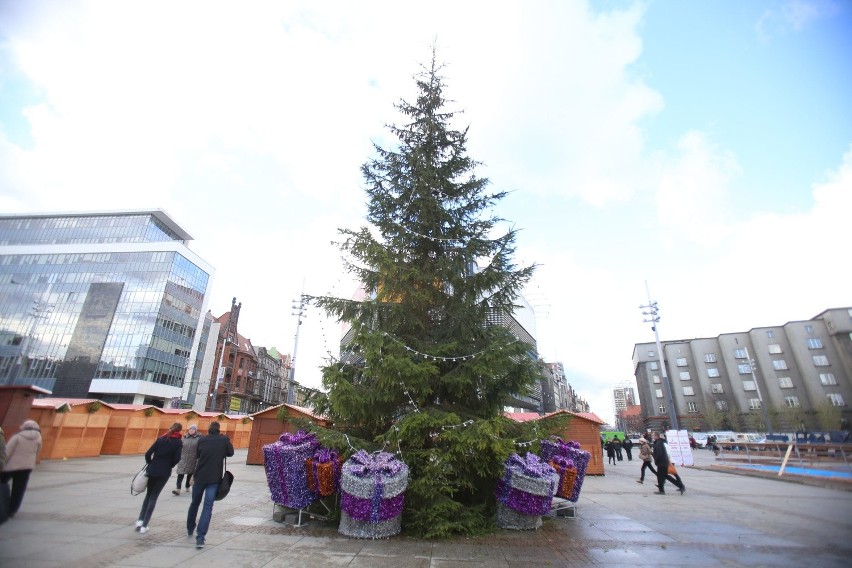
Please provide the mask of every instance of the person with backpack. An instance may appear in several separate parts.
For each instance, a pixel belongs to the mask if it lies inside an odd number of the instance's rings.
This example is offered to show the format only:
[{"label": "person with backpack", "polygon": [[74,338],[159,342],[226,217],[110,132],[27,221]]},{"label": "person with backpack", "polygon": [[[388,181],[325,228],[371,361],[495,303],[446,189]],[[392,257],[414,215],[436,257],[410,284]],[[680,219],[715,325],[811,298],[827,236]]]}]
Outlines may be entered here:
[{"label": "person with backpack", "polygon": [[618,461],[623,461],[622,447],[622,443],[616,434],[612,441],[615,454]]}]

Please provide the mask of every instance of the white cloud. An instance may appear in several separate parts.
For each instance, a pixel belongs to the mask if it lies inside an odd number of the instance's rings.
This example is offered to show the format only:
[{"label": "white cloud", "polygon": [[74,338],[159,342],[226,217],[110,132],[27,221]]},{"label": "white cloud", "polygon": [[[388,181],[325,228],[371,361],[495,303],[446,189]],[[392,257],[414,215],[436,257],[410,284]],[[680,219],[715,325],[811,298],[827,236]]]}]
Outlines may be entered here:
[{"label": "white cloud", "polygon": [[691,131],[682,136],[678,143],[678,154],[671,164],[664,165],[657,194],[659,224],[676,234],[674,238],[688,238],[700,243],[715,243],[727,236],[726,226],[730,204],[728,185],[731,179],[739,173],[739,166],[732,154],[710,143],[705,135],[696,131]]}]

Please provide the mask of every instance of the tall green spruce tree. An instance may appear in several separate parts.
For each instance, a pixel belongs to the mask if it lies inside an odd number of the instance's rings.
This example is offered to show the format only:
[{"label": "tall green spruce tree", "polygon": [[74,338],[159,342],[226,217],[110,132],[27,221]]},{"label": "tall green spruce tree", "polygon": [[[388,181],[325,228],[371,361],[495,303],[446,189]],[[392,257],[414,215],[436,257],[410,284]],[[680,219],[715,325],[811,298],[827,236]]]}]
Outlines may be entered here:
[{"label": "tall green spruce tree", "polygon": [[476,162],[466,155],[467,130],[454,130],[450,124],[454,113],[445,109],[444,84],[433,54],[431,66],[415,76],[418,94],[415,104],[402,101],[396,105],[407,122],[388,127],[399,142],[392,150],[375,145],[375,157],[362,166],[368,198],[368,221],[374,228],[341,229],[340,249],[348,255],[348,268],[363,285],[367,299],[360,301],[331,297],[313,297],[312,301],[331,315],[353,326],[340,360],[323,368],[323,384],[329,393],[319,408],[349,434],[384,446],[389,451],[398,452],[411,470],[403,521],[407,533],[430,537],[477,533],[489,527],[495,505],[494,486],[518,440],[535,437],[530,426],[520,426],[501,416],[511,393],[525,394],[541,372],[529,345],[518,340],[503,322],[512,311],[520,289],[532,275],[534,267],[517,268],[513,262],[515,230],[492,238],[492,229],[502,220],[489,212],[506,192],[487,193],[488,180],[475,175]]}]

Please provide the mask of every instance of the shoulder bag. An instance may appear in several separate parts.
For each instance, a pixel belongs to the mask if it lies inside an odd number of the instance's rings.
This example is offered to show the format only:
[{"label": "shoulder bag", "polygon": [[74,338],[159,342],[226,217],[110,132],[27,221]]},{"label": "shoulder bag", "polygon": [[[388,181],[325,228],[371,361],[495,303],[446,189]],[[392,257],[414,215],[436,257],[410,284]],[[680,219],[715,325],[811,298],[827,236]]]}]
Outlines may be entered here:
[{"label": "shoulder bag", "polygon": [[218,488],[215,500],[219,501],[225,498],[228,494],[235,477],[231,472],[227,470],[227,458],[224,459],[224,474],[218,485]]},{"label": "shoulder bag", "polygon": [[142,467],[137,474],[136,473],[131,482],[131,495],[137,495],[145,491],[147,487],[148,481],[147,468],[148,464],[146,462]]}]

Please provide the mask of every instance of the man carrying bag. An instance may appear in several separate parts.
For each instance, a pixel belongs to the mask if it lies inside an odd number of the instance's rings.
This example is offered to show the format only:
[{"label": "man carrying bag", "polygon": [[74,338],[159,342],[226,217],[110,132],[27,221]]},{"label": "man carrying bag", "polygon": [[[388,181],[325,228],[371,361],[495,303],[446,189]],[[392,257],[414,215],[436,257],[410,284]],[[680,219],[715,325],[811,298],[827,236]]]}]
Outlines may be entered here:
[{"label": "man carrying bag", "polygon": [[[234,456],[234,448],[228,437],[220,434],[220,424],[214,420],[210,425],[207,435],[200,439],[197,446],[197,462],[192,490],[192,498],[187,517],[187,528],[188,536],[196,535],[196,548],[200,549],[204,547],[205,539],[212,516],[213,507],[224,472],[224,462],[226,457]],[[198,510],[203,498],[203,505],[200,518],[198,520]]]}]

